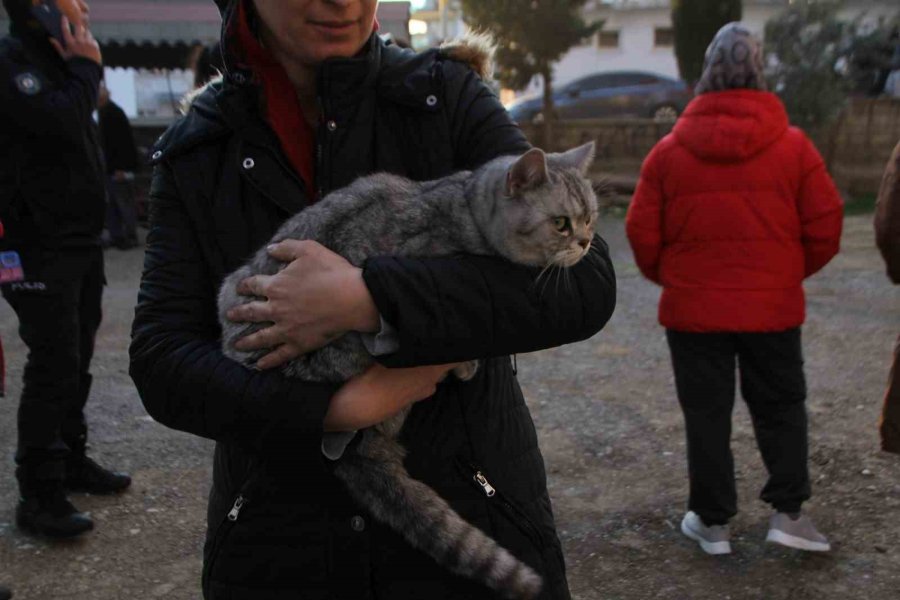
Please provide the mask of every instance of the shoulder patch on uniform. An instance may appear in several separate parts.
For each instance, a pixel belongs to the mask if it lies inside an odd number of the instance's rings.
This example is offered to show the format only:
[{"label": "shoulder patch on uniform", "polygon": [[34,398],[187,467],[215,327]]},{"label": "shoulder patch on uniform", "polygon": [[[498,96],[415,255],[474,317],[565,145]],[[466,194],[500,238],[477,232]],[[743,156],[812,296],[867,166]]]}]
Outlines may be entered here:
[{"label": "shoulder patch on uniform", "polygon": [[18,89],[21,93],[28,95],[36,95],[41,91],[42,87],[40,80],[37,75],[29,72],[19,74],[15,78],[15,82]]}]

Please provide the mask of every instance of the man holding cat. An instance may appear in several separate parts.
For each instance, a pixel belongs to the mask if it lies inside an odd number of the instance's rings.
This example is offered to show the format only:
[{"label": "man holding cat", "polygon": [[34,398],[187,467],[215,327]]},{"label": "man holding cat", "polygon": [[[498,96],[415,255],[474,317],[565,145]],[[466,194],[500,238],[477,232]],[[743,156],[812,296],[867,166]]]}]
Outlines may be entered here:
[{"label": "man holding cat", "polygon": [[[291,262],[267,289],[274,329],[251,341],[277,349],[262,365],[269,368],[351,331],[376,333],[372,349],[381,363],[343,385],[308,383],[271,370],[251,371],[223,355],[216,300],[221,280],[265,244],[288,217],[361,176],[381,171],[425,181],[477,167],[502,155],[523,155],[530,147],[482,79],[467,64],[478,58],[434,50],[418,54],[389,45],[374,34],[375,0],[216,0],[223,13],[224,80],[210,85],[157,145],[151,199],[151,227],[131,349],[131,372],[149,413],[168,426],[217,440],[202,587],[206,599],[355,598],[485,600],[499,597],[481,584],[451,574],[354,503],[323,452],[323,433],[364,429],[414,403],[401,434],[410,475],[437,491],[458,513],[542,575],[542,600],[567,600],[570,596],[534,428],[508,355],[581,339],[597,331],[613,313],[616,286],[605,243],[595,238],[595,250],[571,270],[570,293],[549,289],[536,295],[534,282],[540,270],[486,257],[371,259],[360,270],[316,243],[287,244],[274,252]],[[484,357],[482,368],[471,382],[440,381],[452,363]],[[472,475],[478,472],[497,489],[493,497]],[[502,493],[516,511],[495,500]]]},{"label": "man holding cat", "polygon": [[84,0],[56,0],[62,15],[57,39],[48,32],[55,28],[37,19],[34,9],[52,11],[36,0],[2,0],[12,22],[9,36],[0,41],[0,162],[0,217],[6,229],[2,245],[6,262],[20,263],[23,276],[0,287],[4,296],[18,316],[20,334],[29,351],[18,415],[17,477],[21,498],[15,515],[18,527],[52,537],[73,537],[93,528],[91,517],[78,511],[66,498],[66,488],[103,494],[121,491],[130,484],[130,477],[105,470],[86,456],[87,429],[83,411],[91,386],[89,367],[100,319],[104,272],[100,237],[105,209],[104,170],[93,119],[102,67],[99,47],[88,29],[88,8]]}]

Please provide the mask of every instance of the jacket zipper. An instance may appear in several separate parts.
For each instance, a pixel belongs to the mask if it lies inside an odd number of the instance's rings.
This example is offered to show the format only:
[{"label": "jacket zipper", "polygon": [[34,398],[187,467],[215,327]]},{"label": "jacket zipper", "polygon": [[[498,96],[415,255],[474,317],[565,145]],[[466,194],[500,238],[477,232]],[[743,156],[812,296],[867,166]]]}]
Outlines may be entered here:
[{"label": "jacket zipper", "polygon": [[238,520],[242,509],[250,500],[243,495],[247,485],[245,485],[241,492],[237,495],[232,506],[220,523],[216,531],[212,549],[210,555],[209,562],[205,569],[204,576],[204,589],[208,590],[209,584],[220,546],[224,539]]},{"label": "jacket zipper", "polygon": [[235,522],[238,520],[240,512],[243,506],[246,502],[244,496],[239,494],[234,503],[231,509],[228,513],[226,518],[230,521]]},{"label": "jacket zipper", "polygon": [[[317,200],[322,199],[323,195],[322,175],[323,173],[322,167],[323,157],[323,147],[321,142],[317,142],[316,156],[317,155],[316,161],[317,163],[315,178],[317,189]],[[325,129],[320,127],[320,132]]]},{"label": "jacket zipper", "polygon": [[324,195],[324,187],[322,183],[324,176],[323,162],[324,154],[323,142],[328,134],[326,125],[327,119],[326,117],[324,103],[321,96],[317,96],[317,101],[320,118],[316,143],[316,169],[314,175],[317,192],[317,200],[321,200]]},{"label": "jacket zipper", "polygon": [[489,501],[497,504],[510,520],[529,537],[539,550],[544,546],[543,537],[539,530],[527,515],[519,508],[501,491],[491,484],[481,468],[468,462],[468,473],[473,481],[481,490]]}]

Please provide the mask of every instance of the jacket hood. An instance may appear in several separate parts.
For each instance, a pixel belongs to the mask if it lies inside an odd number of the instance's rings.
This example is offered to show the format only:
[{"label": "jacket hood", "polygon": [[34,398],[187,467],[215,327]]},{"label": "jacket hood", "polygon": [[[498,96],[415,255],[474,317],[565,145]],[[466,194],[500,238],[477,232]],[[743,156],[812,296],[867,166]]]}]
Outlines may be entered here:
[{"label": "jacket hood", "polygon": [[675,125],[674,132],[676,139],[698,158],[716,162],[739,162],[747,159],[766,149],[783,135],[789,127],[787,115],[781,100],[773,93],[742,89],[701,94],[693,99]]}]

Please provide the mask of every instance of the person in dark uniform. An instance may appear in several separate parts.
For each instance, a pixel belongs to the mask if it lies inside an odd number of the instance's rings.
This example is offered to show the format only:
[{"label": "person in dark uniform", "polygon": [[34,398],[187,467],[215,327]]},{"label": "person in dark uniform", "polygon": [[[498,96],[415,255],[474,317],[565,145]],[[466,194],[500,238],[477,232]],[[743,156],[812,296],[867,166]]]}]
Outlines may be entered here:
[{"label": "person in dark uniform", "polygon": [[[5,397],[5,367],[2,344],[0,340],[0,398]],[[0,584],[0,600],[10,600],[12,597],[12,591],[7,587]],[[4,234],[4,230],[2,222],[0,222],[0,238],[2,238]],[[2,281],[2,275],[0,275],[0,281]]]},{"label": "person in dark uniform", "polygon": [[137,213],[134,190],[134,174],[138,167],[138,158],[131,126],[126,113],[111,98],[105,83],[101,80],[98,101],[98,119],[101,142],[106,164],[109,197],[106,216],[106,227],[110,236],[110,243],[123,251],[138,246],[137,231]]},{"label": "person in dark uniform", "polygon": [[0,194],[0,218],[6,229],[0,251],[20,257],[23,279],[0,286],[2,294],[19,318],[19,334],[29,350],[18,414],[17,477],[21,498],[16,511],[16,524],[24,530],[53,537],[73,537],[94,528],[92,520],[69,502],[65,490],[81,490],[96,494],[119,492],[130,485],[130,477],[105,470],[86,456],[87,429],[83,411],[91,386],[90,363],[101,318],[101,296],[105,280],[100,238],[105,212],[105,172],[93,117],[102,70],[100,48],[88,29],[88,8],[84,0],[56,0],[62,16],[62,40],[52,39],[30,11],[37,0],[2,0],[11,20],[10,35],[0,40]]}]

